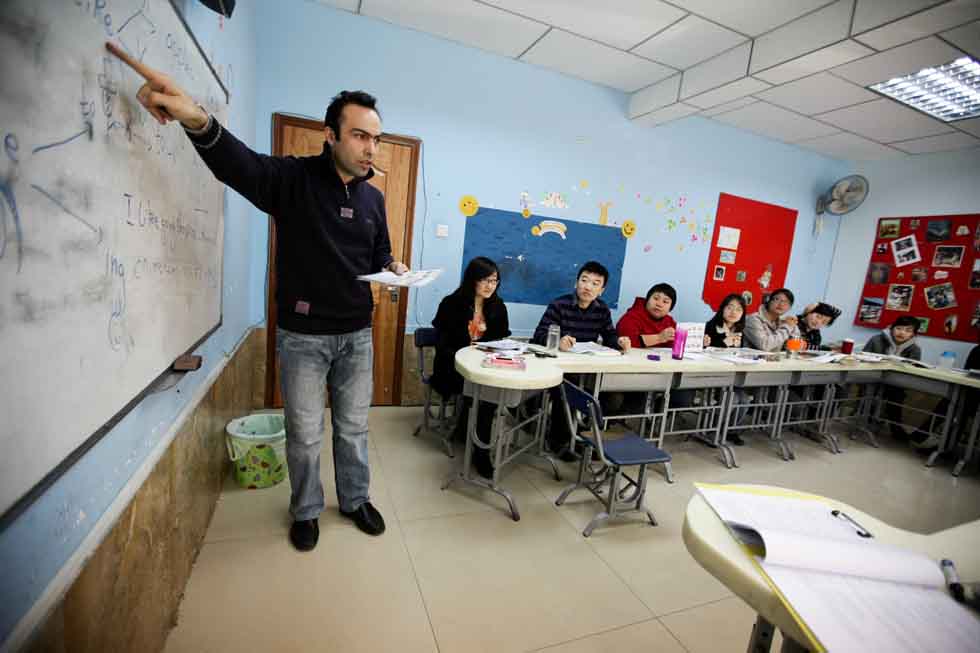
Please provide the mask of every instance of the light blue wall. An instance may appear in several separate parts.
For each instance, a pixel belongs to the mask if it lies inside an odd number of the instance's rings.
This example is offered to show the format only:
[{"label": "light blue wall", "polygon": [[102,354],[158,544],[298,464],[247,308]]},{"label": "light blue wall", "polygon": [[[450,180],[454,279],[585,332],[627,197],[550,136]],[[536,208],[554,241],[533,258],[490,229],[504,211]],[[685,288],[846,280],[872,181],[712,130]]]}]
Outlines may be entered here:
[{"label": "light blue wall", "polygon": [[[338,90],[362,88],[378,96],[386,131],[420,137],[424,144],[424,195],[421,175],[416,208],[412,267],[445,268],[444,276],[428,287],[412,292],[407,321],[409,331],[430,322],[440,299],[458,284],[466,218],[457,209],[460,196],[472,193],[483,206],[519,211],[522,190],[538,203],[547,192],[559,191],[567,197],[570,209],[531,208],[536,218],[555,217],[598,222],[601,201],[613,201],[609,216],[614,220],[633,219],[640,229],[627,248],[620,312],[656,281],[667,280],[679,288],[677,318],[704,320],[710,313],[700,300],[708,251],[706,243],[691,244],[686,225],[672,232],[666,231],[668,211],[656,209],[658,202],[685,196],[699,226],[707,215],[713,218],[720,191],[800,210],[787,282],[803,301],[817,299],[824,290],[837,225],[832,218],[819,238],[811,236],[816,194],[847,172],[847,165],[804,150],[761,138],[698,117],[656,129],[635,126],[626,119],[626,95],[522,63],[372,19],[301,0],[286,0],[257,7],[257,21],[265,30],[258,43],[257,137],[260,149],[269,150],[271,113],[281,111],[321,118],[330,99]],[[508,304],[513,330],[525,334],[534,328],[543,310],[543,306]],[[436,224],[449,224],[449,239],[435,239]],[[506,299],[506,278],[500,292]]]},{"label": "light blue wall", "polygon": [[[174,389],[147,398],[112,430],[0,536],[0,642],[7,639],[15,625],[33,605],[166,432],[210,370],[238,343],[248,326],[264,318],[264,298],[252,279],[264,277],[265,257],[252,255],[260,236],[264,239],[265,225],[241,198],[230,192],[226,195],[223,310],[223,324],[198,351],[204,358],[204,367],[181,381]],[[187,1],[186,16],[206,52],[210,52],[225,72],[232,67],[230,125],[248,143],[255,142],[255,107],[254,20],[251,2],[240,3],[232,21],[225,21],[219,30],[218,16],[195,2]]]},{"label": "light blue wall", "polygon": [[[980,150],[972,149],[957,152],[911,156],[893,160],[855,164],[855,172],[866,176],[870,183],[870,193],[867,199],[857,210],[840,218],[841,222],[839,240],[829,281],[829,301],[844,308],[840,321],[828,330],[827,337],[834,339],[850,337],[861,345],[879,330],[858,327],[853,324],[871,253],[878,219],[882,217],[904,217],[969,213],[980,213]],[[953,351],[957,356],[957,365],[964,364],[972,343],[928,337],[919,339],[925,361],[935,363],[944,350]]]}]

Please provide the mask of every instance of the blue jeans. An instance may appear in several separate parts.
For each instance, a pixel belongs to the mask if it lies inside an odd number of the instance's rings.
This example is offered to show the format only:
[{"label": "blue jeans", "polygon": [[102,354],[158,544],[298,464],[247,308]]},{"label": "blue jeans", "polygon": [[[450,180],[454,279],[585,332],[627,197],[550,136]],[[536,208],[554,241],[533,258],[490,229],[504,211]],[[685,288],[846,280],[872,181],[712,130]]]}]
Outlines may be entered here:
[{"label": "blue jeans", "polygon": [[315,519],[324,510],[324,495],[319,473],[326,398],[326,391],[330,392],[333,455],[337,496],[340,509],[347,512],[353,511],[369,500],[368,431],[368,416],[373,390],[373,353],[371,328],[338,335],[312,335],[298,333],[279,328],[276,335],[286,427],[288,468],[291,486],[290,512],[295,520]]}]

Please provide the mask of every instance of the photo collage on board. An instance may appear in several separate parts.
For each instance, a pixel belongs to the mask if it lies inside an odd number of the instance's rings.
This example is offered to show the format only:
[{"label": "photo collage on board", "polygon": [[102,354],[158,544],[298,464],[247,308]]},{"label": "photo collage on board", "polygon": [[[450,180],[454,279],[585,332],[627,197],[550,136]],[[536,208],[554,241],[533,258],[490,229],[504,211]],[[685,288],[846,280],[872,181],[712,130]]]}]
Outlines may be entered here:
[{"label": "photo collage on board", "polygon": [[885,328],[901,315],[915,316],[919,322],[918,333],[936,337],[975,341],[980,323],[980,214],[945,216],[885,218],[879,220],[861,297],[855,320],[856,325],[872,328]]}]

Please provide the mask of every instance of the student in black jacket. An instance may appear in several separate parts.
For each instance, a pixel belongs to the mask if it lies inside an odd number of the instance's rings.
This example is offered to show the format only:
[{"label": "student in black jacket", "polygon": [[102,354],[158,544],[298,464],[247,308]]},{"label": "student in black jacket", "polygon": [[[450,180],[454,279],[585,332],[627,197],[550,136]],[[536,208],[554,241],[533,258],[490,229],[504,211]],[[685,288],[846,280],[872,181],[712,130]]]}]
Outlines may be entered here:
[{"label": "student in black jacket", "polygon": [[[500,280],[499,270],[491,259],[480,256],[470,261],[465,270],[460,286],[442,300],[432,324],[437,329],[438,335],[431,385],[443,397],[458,395],[463,390],[463,378],[455,368],[454,361],[457,351],[475,342],[499,340],[510,335],[508,316],[506,305],[497,293]],[[481,402],[477,416],[477,432],[483,443],[489,443],[494,411],[493,404]],[[491,478],[493,471],[488,450],[476,446],[473,461],[479,474]],[[455,438],[460,441],[464,440],[468,423],[468,412],[471,402],[467,399],[457,420]]]},{"label": "student in black jacket", "polygon": [[309,157],[272,157],[254,152],[225,129],[167,76],[133,60],[112,45],[108,47],[146,79],[136,98],[162,124],[177,120],[214,176],[238,192],[259,209],[275,217],[277,228],[277,261],[278,347],[286,421],[287,457],[291,487],[290,510],[293,520],[289,538],[298,550],[314,549],[319,537],[318,518],[325,505],[319,474],[326,396],[330,392],[335,481],[340,512],[368,534],[379,535],[385,531],[384,519],[369,501],[368,416],[373,389],[372,296],[369,283],[358,281],[356,276],[386,270],[402,275],[408,267],[392,258],[383,194],[368,183],[383,128],[374,97],[361,91],[342,92],[333,99],[325,114],[325,146],[321,155]]},{"label": "student in black jacket", "polygon": [[740,294],[732,293],[725,297],[721,302],[716,313],[705,325],[704,346],[724,348],[741,347],[742,333],[744,329],[746,317],[746,306],[744,298]]}]

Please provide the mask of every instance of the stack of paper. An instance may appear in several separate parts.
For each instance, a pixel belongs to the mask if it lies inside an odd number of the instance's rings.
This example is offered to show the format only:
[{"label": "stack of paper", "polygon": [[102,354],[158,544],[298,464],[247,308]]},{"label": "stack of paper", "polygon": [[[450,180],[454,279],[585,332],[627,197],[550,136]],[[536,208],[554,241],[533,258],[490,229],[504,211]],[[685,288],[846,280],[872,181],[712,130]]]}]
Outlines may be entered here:
[{"label": "stack of paper", "polygon": [[980,642],[980,618],[949,596],[938,561],[858,535],[864,528],[838,509],[832,502],[787,491],[695,484],[706,501],[740,540],[747,533],[765,547],[751,556],[785,606],[812,640],[804,643],[815,651],[849,652],[976,651]]},{"label": "stack of paper", "polygon": [[620,351],[601,345],[595,342],[576,342],[570,350],[571,353],[582,354],[587,354],[601,356],[616,356],[621,355]]},{"label": "stack of paper", "polygon": [[479,342],[475,343],[478,348],[496,351],[504,351],[518,353],[523,353],[528,347],[527,343],[511,339],[502,339],[493,341]]},{"label": "stack of paper", "polygon": [[392,286],[421,287],[427,285],[436,279],[441,273],[442,269],[435,269],[433,270],[419,270],[409,271],[399,275],[389,271],[363,275],[358,275],[357,280],[366,281],[384,284]]}]

